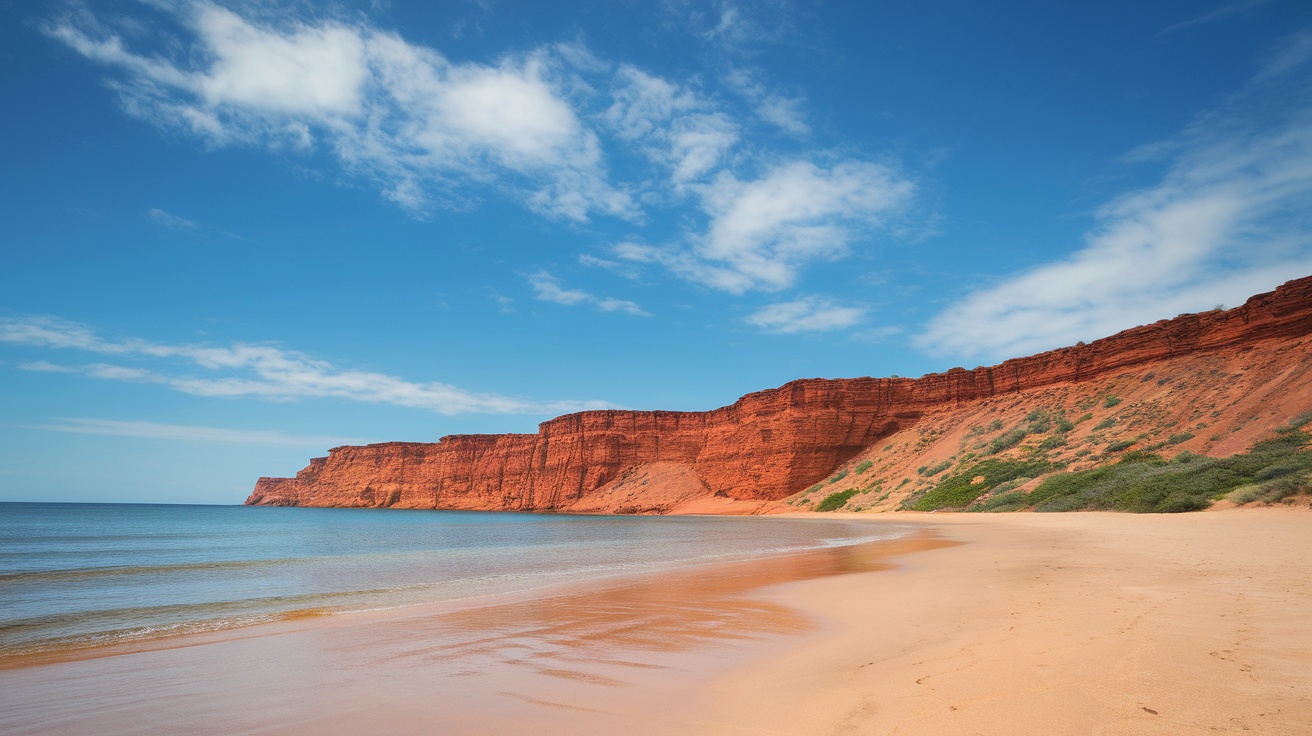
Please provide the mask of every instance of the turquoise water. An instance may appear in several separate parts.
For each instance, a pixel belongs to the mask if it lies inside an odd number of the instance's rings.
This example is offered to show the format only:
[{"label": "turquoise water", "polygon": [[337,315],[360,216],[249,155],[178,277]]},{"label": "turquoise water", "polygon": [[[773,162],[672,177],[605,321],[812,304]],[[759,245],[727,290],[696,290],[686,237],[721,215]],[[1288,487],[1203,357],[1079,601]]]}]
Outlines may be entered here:
[{"label": "turquoise water", "polygon": [[0,503],[0,656],[115,643],[256,624],[310,613],[338,613],[534,590],[557,584],[794,552],[901,536],[910,531],[901,524],[874,525],[838,519],[792,520],[750,518],[573,516],[506,513],[172,505]]}]

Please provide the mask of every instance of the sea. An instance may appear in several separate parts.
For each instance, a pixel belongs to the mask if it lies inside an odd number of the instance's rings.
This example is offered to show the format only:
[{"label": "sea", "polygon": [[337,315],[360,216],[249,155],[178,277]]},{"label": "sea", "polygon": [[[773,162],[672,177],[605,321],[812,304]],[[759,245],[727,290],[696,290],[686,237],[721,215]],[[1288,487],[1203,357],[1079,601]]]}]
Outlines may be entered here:
[{"label": "sea", "polygon": [[613,577],[693,568],[713,563],[763,558],[910,535],[910,526],[815,518],[596,516],[486,512],[130,504],[0,503],[0,658],[86,649],[165,637],[243,627],[304,616],[329,615],[521,593]]}]

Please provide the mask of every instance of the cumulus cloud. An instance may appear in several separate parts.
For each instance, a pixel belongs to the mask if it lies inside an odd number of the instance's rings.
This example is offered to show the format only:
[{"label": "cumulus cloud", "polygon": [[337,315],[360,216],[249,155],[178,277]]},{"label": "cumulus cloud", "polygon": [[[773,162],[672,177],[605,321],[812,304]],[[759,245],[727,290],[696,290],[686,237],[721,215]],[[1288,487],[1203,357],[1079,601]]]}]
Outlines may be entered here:
[{"label": "cumulus cloud", "polygon": [[23,369],[50,372],[75,372],[97,379],[162,385],[187,394],[210,397],[239,397],[278,401],[326,398],[418,408],[445,414],[505,413],[512,414],[550,414],[615,407],[602,401],[536,401],[498,394],[472,392],[441,382],[415,382],[380,373],[340,368],[324,360],[274,345],[238,343],[225,347],[191,344],[164,344],[133,338],[114,340],[102,338],[90,327],[55,317],[0,318],[0,342],[23,346],[77,350],[129,360],[155,362],[151,367],[100,362],[72,366],[41,362],[20,365]]},{"label": "cumulus cloud", "polygon": [[615,77],[612,104],[605,113],[605,118],[621,137],[639,144],[649,158],[666,167],[676,190],[698,180],[723,163],[727,154],[739,141],[740,127],[727,115],[717,110],[711,101],[689,88],[649,74],[629,65],[620,67]]},{"label": "cumulus cloud", "polygon": [[590,304],[604,312],[621,312],[636,316],[651,316],[634,302],[610,297],[598,297],[582,290],[564,288],[560,280],[543,269],[527,277],[536,299],[568,306],[583,304]]},{"label": "cumulus cloud", "polygon": [[435,194],[449,193],[467,180],[503,186],[536,211],[580,222],[597,213],[632,217],[636,209],[628,195],[608,183],[598,138],[581,121],[553,78],[549,52],[504,58],[499,64],[453,63],[433,49],[408,43],[398,35],[363,25],[349,25],[329,20],[263,27],[225,8],[204,2],[185,6],[179,18],[191,34],[189,51],[173,59],[134,51],[119,33],[88,13],[70,14],[47,28],[47,32],[87,58],[120,70],[112,83],[129,113],[157,123],[188,130],[219,146],[236,142],[297,150],[323,146],[332,151],[345,168],[376,180],[387,197],[417,213],[428,209]]},{"label": "cumulus cloud", "polygon": [[626,260],[661,264],[681,277],[738,295],[750,289],[777,290],[792,286],[801,267],[814,260],[835,260],[848,254],[850,242],[904,209],[913,195],[914,185],[885,166],[859,161],[843,161],[825,169],[805,160],[775,166],[759,179],[744,181],[725,171],[701,191],[701,204],[710,221],[706,232],[691,236],[692,248],[649,246],[628,241],[613,248],[616,256]]},{"label": "cumulus cloud", "polygon": [[[174,131],[183,130],[216,146],[247,145],[294,153],[327,155],[349,173],[375,183],[382,195],[419,216],[441,205],[460,206],[490,190],[545,216],[581,223],[600,215],[616,216],[638,227],[647,222],[644,207],[675,207],[683,231],[657,247],[637,236],[614,250],[632,273],[638,263],[659,264],[681,278],[737,294],[753,289],[776,290],[790,286],[807,263],[844,257],[854,243],[906,208],[916,187],[888,166],[812,152],[783,157],[748,139],[767,125],[806,136],[802,99],[771,92],[755,73],[733,72],[719,82],[732,92],[724,99],[706,91],[701,80],[671,81],[628,64],[601,61],[581,44],[560,44],[505,55],[493,62],[453,62],[438,51],[361,21],[290,16],[283,10],[266,10],[257,17],[203,1],[149,5],[172,19],[156,28],[147,21],[74,9],[47,24],[46,33],[107,70],[107,80],[128,113]],[[750,28],[756,37],[771,9],[719,3],[712,34],[724,41]],[[198,224],[156,208],[148,216],[161,224],[197,230]],[[589,297],[598,308],[642,314],[630,301]],[[635,183],[612,182],[607,152]]]},{"label": "cumulus cloud", "polygon": [[192,425],[183,425],[138,421],[131,421],[85,418],[60,418],[38,428],[43,430],[68,433],[219,444],[249,444],[263,446],[328,447],[369,444],[371,440],[329,436],[292,435],[270,430],[235,429]]},{"label": "cumulus cloud", "polygon": [[830,299],[810,296],[791,301],[767,305],[747,317],[745,321],[749,324],[768,332],[786,334],[829,331],[851,327],[859,323],[864,318],[866,310],[860,307],[844,306]]},{"label": "cumulus cloud", "polygon": [[[1226,109],[1206,115],[1174,141],[1137,151],[1137,157],[1171,155],[1166,174],[1156,185],[1118,197],[1097,211],[1098,226],[1086,235],[1082,247],[1065,258],[1009,278],[971,294],[935,316],[916,343],[937,354],[999,359],[1096,338],[1155,319],[1241,302],[1248,295],[1270,289],[1286,280],[1312,273],[1312,253],[1306,214],[1312,206],[1312,108],[1305,105],[1307,85],[1299,82],[1294,90],[1261,84],[1238,95]],[[1260,111],[1260,119],[1252,119],[1249,109]]]}]

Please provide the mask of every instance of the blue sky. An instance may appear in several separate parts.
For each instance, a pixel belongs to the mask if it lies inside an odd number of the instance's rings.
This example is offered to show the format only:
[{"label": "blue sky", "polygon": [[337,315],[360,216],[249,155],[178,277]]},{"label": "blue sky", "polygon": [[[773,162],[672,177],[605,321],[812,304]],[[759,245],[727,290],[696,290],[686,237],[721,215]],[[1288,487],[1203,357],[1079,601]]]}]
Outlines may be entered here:
[{"label": "blue sky", "polygon": [[155,1],[0,4],[0,401],[0,499],[240,503],[259,475],[289,475],[334,444],[529,430],[551,415],[587,408],[706,410],[796,378],[909,375],[987,364],[1242,299],[1312,272],[1312,7],[1296,2],[921,3],[683,2],[198,3]]}]

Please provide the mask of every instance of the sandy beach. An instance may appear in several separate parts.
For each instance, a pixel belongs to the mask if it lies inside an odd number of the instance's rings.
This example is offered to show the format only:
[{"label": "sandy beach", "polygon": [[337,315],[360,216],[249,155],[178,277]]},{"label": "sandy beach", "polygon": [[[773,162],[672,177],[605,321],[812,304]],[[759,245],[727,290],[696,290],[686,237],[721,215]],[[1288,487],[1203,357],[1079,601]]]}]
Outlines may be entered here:
[{"label": "sandy beach", "polygon": [[34,734],[178,733],[362,733],[1051,734],[1312,733],[1312,534],[1312,513],[1275,508],[1174,515],[1042,514],[864,516],[872,521],[914,522],[919,532],[896,541],[626,580],[552,595],[449,610],[414,608],[295,621],[177,640],[158,647],[0,671],[0,732]]},{"label": "sandy beach", "polygon": [[1176,515],[1072,514],[935,515],[921,518],[962,545],[898,557],[895,570],[795,583],[770,595],[826,621],[826,636],[726,677],[709,691],[714,707],[703,733],[830,734],[1067,734],[1312,733],[1312,518],[1306,511],[1257,509]]}]

